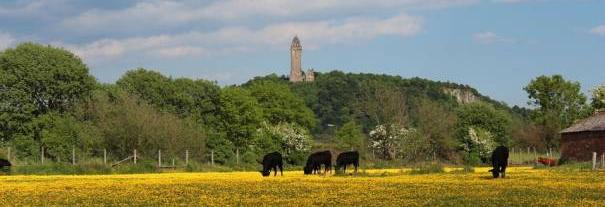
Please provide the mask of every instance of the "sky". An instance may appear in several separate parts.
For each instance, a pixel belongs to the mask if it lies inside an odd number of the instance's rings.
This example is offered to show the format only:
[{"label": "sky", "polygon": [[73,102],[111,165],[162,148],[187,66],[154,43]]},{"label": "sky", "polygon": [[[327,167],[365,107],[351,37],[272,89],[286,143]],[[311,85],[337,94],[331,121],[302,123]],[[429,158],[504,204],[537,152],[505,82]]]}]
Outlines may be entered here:
[{"label": "sky", "polygon": [[21,42],[30,41],[66,48],[81,57],[99,81],[112,84],[126,71],[141,67],[158,71],[168,76],[215,80],[221,85],[241,84],[253,77],[275,73],[283,76],[289,73],[289,46],[293,37],[298,34],[303,48],[302,66],[324,72],[335,70],[357,73],[372,73],[398,75],[405,78],[416,77],[467,84],[478,89],[483,94],[508,104],[526,106],[528,99],[522,88],[539,75],[561,74],[567,79],[580,82],[584,93],[605,82],[605,1],[601,0],[216,0],[184,0],[180,1],[138,0],[106,0],[102,1],[62,0],[2,0],[0,4],[0,50],[13,47]]}]

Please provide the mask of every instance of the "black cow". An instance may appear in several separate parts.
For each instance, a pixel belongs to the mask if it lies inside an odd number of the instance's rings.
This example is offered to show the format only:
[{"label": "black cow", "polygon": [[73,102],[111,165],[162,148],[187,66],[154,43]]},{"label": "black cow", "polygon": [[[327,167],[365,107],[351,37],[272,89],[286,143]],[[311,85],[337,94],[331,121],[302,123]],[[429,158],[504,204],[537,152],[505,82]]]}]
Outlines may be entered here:
[{"label": "black cow", "polygon": [[283,162],[282,155],[278,152],[273,152],[265,155],[261,164],[263,165],[263,170],[259,172],[261,172],[262,176],[266,176],[265,177],[270,175],[271,169],[273,169],[275,177],[277,174],[277,168],[279,167],[280,172],[283,177]]},{"label": "black cow", "polygon": [[9,169],[12,165],[9,161],[4,159],[0,159],[0,171],[8,171],[8,167]]},{"label": "black cow", "polygon": [[321,167],[321,165],[324,165],[325,171],[324,169],[324,173],[329,172],[327,171],[331,172],[332,164],[332,156],[330,151],[321,151],[323,152],[318,152],[314,153],[309,156],[306,164],[303,170],[305,175],[316,173],[320,173]]},{"label": "black cow", "polygon": [[337,171],[341,169],[342,168],[343,169],[343,173],[346,173],[346,169],[347,165],[351,165],[352,164],[355,168],[355,174],[357,171],[357,169],[359,165],[359,153],[356,151],[351,151],[349,152],[345,152],[341,153],[337,156],[336,163],[336,169]]},{"label": "black cow", "polygon": [[505,173],[508,162],[509,153],[509,149],[508,148],[503,146],[498,146],[493,152],[491,158],[493,169],[489,170],[490,173],[491,171],[494,178],[498,178],[501,172],[502,176],[502,178],[505,178]]}]

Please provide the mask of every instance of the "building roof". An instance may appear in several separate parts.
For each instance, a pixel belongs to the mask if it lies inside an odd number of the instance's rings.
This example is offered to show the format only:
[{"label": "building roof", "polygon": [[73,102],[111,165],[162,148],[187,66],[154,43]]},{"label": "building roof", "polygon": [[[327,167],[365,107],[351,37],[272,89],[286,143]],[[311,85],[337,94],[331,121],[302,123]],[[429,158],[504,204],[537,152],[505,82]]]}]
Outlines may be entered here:
[{"label": "building roof", "polygon": [[579,121],[570,127],[560,132],[562,133],[572,133],[576,132],[595,131],[605,131],[605,111],[601,111],[590,117]]},{"label": "building roof", "polygon": [[295,36],[292,41],[291,46],[291,47],[296,48],[301,47],[300,41],[298,37],[299,36]]}]

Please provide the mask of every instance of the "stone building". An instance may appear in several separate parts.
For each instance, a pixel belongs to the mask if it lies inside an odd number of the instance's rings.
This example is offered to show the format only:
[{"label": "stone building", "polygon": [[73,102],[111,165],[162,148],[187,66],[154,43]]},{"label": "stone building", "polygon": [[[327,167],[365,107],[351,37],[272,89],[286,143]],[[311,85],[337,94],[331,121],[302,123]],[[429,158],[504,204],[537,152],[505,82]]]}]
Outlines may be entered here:
[{"label": "stone building", "polygon": [[561,143],[560,141],[561,158],[578,161],[587,161],[592,160],[593,152],[597,152],[599,156],[605,152],[605,111],[601,111],[590,117],[580,121],[568,128],[561,131]]},{"label": "stone building", "polygon": [[311,82],[315,80],[314,70],[312,69],[305,71],[302,70],[302,47],[299,39],[296,35],[292,41],[290,49],[291,61],[291,67],[290,74],[289,78],[290,82]]}]

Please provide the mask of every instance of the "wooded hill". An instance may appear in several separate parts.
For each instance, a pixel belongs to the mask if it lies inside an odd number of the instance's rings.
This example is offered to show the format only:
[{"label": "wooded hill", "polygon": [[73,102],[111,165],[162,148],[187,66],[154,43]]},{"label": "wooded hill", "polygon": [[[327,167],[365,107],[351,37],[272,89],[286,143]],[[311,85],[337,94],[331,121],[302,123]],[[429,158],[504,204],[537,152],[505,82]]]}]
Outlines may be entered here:
[{"label": "wooded hill", "polygon": [[[312,110],[319,123],[311,129],[317,142],[324,143],[318,147],[339,147],[344,150],[349,148],[360,149],[369,144],[368,137],[371,131],[378,125],[393,124],[407,128],[417,129],[427,139],[427,151],[434,152],[444,159],[453,160],[460,159],[458,152],[461,148],[463,137],[468,135],[468,131],[461,129],[470,127],[489,128],[498,128],[500,138],[495,138],[499,144],[522,147],[530,146],[540,148],[546,147],[541,142],[537,129],[528,119],[529,110],[515,106],[511,108],[505,104],[494,100],[480,93],[470,86],[448,82],[442,82],[419,78],[403,78],[399,76],[368,74],[345,73],[340,71],[332,71],[327,73],[316,73],[316,80],[312,82],[290,83],[285,76],[278,76],[274,74],[262,77],[257,77],[241,86],[245,87],[261,82],[273,82],[288,85],[294,93],[303,98],[306,106]],[[343,126],[350,128],[351,124],[358,125],[363,134],[362,139],[364,144],[344,144],[342,140],[348,138],[338,136],[354,136],[350,133],[342,133]],[[465,117],[470,120],[458,120],[465,110],[470,114],[477,113],[476,117]],[[482,109],[475,112],[473,108]]]}]

